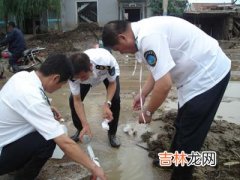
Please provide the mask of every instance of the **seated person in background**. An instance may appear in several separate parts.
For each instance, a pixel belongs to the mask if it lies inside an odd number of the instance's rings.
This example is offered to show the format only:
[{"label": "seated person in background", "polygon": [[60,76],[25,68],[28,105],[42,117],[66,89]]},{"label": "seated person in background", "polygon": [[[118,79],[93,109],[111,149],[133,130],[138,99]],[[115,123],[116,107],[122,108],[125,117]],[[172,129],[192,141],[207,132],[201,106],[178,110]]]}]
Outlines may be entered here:
[{"label": "seated person in background", "polygon": [[0,46],[7,45],[8,45],[8,50],[11,54],[11,56],[9,59],[9,64],[11,68],[12,66],[13,72],[19,72],[19,69],[17,65],[17,61],[22,55],[22,54],[26,49],[26,45],[25,40],[23,34],[20,29],[16,28],[14,22],[9,22],[7,28],[8,28],[8,32],[5,38],[1,41],[0,42]]}]

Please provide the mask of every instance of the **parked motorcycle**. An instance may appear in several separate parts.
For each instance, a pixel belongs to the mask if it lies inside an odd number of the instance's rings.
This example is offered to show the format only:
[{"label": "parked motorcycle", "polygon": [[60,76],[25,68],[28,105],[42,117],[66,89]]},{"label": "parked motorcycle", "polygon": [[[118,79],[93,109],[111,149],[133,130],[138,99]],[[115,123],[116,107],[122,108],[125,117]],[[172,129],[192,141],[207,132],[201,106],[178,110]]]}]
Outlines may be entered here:
[{"label": "parked motorcycle", "polygon": [[[43,56],[42,58],[41,52],[46,48],[39,47],[35,47],[37,48],[32,48],[28,49],[23,52],[22,57],[17,60],[17,64],[20,71],[24,71],[22,70],[29,71],[34,70],[38,68],[43,62],[45,60]],[[2,78],[4,74],[5,68],[7,65],[9,70],[9,71],[13,72],[12,67],[9,67],[8,62],[9,57],[10,59],[11,53],[4,47],[2,47],[2,49],[0,48],[1,53],[0,64],[0,78]]]}]

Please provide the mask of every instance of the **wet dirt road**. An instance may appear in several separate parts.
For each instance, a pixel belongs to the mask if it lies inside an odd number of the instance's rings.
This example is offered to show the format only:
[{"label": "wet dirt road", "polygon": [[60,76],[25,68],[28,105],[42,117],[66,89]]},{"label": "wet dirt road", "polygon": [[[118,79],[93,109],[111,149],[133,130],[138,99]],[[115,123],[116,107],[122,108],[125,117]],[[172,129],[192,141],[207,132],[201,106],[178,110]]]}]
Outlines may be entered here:
[{"label": "wet dirt road", "polygon": [[[141,141],[140,135],[147,131],[157,132],[160,131],[159,126],[161,125],[161,121],[154,121],[149,125],[139,125],[136,121],[137,117],[137,113],[132,111],[131,105],[132,103],[133,95],[137,93],[139,89],[139,65],[137,69],[135,76],[132,76],[132,72],[134,68],[134,63],[128,61],[129,57],[126,57],[119,62],[121,71],[120,81],[121,83],[121,111],[117,136],[118,135],[122,144],[119,149],[114,149],[110,147],[107,136],[107,132],[101,128],[101,124],[102,120],[101,115],[101,107],[105,99],[105,88],[102,84],[91,90],[84,101],[86,113],[94,136],[91,143],[95,154],[99,159],[101,165],[106,172],[109,179],[112,180],[125,180],[129,179],[134,180],[161,180],[169,179],[170,172],[162,171],[157,168],[152,167],[152,159],[148,157],[148,152],[135,144]],[[65,157],[61,160],[50,160],[44,167],[38,179],[41,180],[53,179],[70,180],[68,179],[74,180],[83,179],[89,175],[88,171],[84,170],[80,167]],[[217,119],[223,119],[231,121],[240,125],[239,111],[240,107],[239,86],[240,86],[238,82],[234,82],[230,84],[217,115]],[[68,134],[72,135],[75,131],[72,124],[68,103],[69,89],[67,84],[65,87],[49,96],[52,100],[52,104],[56,106],[61,112],[65,120],[64,124],[68,127]],[[174,89],[164,105],[164,109],[176,109],[176,97]],[[124,133],[123,129],[127,124],[131,125],[137,133],[135,136]],[[143,80],[146,78],[147,72],[145,68],[143,71]],[[84,144],[78,143],[84,150],[85,148]],[[3,85],[5,80],[1,80],[1,85]],[[11,75],[7,74],[7,78]],[[131,56],[129,61],[132,61]]]},{"label": "wet dirt road", "polygon": [[[91,90],[84,101],[85,108],[87,116],[89,122],[94,136],[91,143],[94,151],[107,175],[110,180],[125,180],[129,179],[134,180],[162,180],[169,179],[170,175],[170,172],[161,170],[152,166],[152,159],[148,157],[148,152],[136,145],[141,141],[140,135],[147,131],[155,133],[161,131],[160,127],[162,122],[160,121],[154,121],[149,125],[139,125],[137,122],[137,113],[132,111],[131,105],[133,97],[139,90],[139,67],[138,65],[136,73],[133,77],[132,74],[134,67],[134,63],[127,61],[119,61],[121,72],[120,78],[121,86],[121,110],[117,136],[118,135],[122,144],[119,149],[114,149],[110,147],[107,137],[107,132],[101,128],[101,107],[105,99],[105,87],[101,85]],[[240,124],[240,120],[238,110],[240,108],[239,89],[240,84],[237,82],[231,82],[216,117],[221,120],[222,119],[228,120],[229,119],[238,124]],[[68,104],[68,100],[69,90],[67,86],[53,95],[48,95],[53,99],[52,103],[57,105],[67,121],[65,123],[68,127],[68,132],[71,136],[75,131],[72,124]],[[162,109],[168,110],[177,108],[176,96],[174,87]],[[71,166],[67,166],[67,171],[65,174],[59,173],[63,179],[79,179],[79,175],[72,170]],[[135,136],[124,133],[123,130],[126,124],[130,125],[138,134]],[[143,67],[143,81],[146,77],[148,71]],[[85,148],[85,146],[79,143],[81,147]]]},{"label": "wet dirt road", "polygon": [[[117,135],[121,141],[121,145],[119,149],[111,148],[109,144],[106,131],[102,129],[101,124],[102,120],[101,116],[102,110],[102,106],[104,102],[106,94],[105,86],[102,84],[91,90],[84,100],[84,104],[88,120],[93,134],[93,138],[91,144],[95,154],[99,159],[101,165],[106,172],[109,179],[112,180],[124,180],[128,179],[135,180],[143,180],[147,179],[152,180],[157,179],[161,179],[166,173],[163,174],[159,173],[159,170],[152,167],[152,159],[148,157],[148,152],[142,148],[138,147],[136,144],[141,141],[140,135],[147,130],[155,129],[152,127],[157,127],[154,121],[151,126],[147,125],[139,125],[136,121],[137,113],[133,112],[131,107],[133,96],[139,90],[139,75],[138,71],[132,78],[133,65],[129,66],[127,62],[123,62],[121,65],[121,73],[120,77],[121,85],[121,110]],[[65,118],[64,124],[68,127],[68,134],[71,135],[75,132],[70,116],[70,112],[68,102],[69,90],[67,85],[64,88],[49,96],[52,100],[52,104],[57,106]],[[72,171],[73,168],[70,165],[65,167],[69,172],[60,175],[62,179],[78,179],[79,177],[76,172]],[[127,125],[125,124],[131,125],[137,133],[136,136],[130,135],[123,132],[123,128]],[[40,176],[40,179],[48,178],[52,179],[48,171],[43,170],[43,172]],[[85,149],[85,145],[78,143],[81,147]],[[145,69],[143,77],[146,77],[146,71]],[[48,169],[49,165],[44,168]]]}]

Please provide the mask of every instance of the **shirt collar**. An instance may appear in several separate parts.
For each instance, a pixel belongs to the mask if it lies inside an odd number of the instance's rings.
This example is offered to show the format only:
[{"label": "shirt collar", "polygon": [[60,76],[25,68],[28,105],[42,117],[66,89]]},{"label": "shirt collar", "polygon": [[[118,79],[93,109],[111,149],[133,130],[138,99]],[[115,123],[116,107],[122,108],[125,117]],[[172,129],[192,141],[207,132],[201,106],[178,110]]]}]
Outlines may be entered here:
[{"label": "shirt collar", "polygon": [[32,82],[38,87],[44,90],[43,85],[42,87],[42,83],[40,79],[37,75],[35,71],[31,71],[30,74],[31,77],[33,81]]},{"label": "shirt collar", "polygon": [[138,39],[139,41],[139,35],[140,27],[138,23],[139,22],[133,22],[135,23],[131,23],[131,28],[133,32],[135,40],[135,45],[138,50],[135,54],[135,56],[137,60],[137,61],[141,63],[142,61],[141,55],[139,51],[139,49],[140,45]]},{"label": "shirt collar", "polygon": [[131,28],[133,32],[135,40],[135,45],[138,50],[139,48],[138,37],[140,28],[138,23],[136,22],[132,23],[131,24]]}]

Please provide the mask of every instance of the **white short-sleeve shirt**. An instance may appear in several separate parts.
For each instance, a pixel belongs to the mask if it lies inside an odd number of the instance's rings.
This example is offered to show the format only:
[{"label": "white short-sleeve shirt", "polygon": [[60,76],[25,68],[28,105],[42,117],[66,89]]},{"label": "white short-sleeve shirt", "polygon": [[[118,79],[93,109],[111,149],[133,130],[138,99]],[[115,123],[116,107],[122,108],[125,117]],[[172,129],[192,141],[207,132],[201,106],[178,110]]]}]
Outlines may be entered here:
[{"label": "white short-sleeve shirt", "polygon": [[178,90],[178,98],[180,107],[194,97],[208,90],[222,80],[230,70],[231,64],[230,60],[222,51],[217,41],[192,24],[182,19],[174,17],[164,16],[157,17],[153,17],[141,20],[140,22],[130,23],[136,39],[136,45],[139,51],[135,54],[138,61],[147,65],[153,76],[155,81],[163,77],[166,73],[170,72],[172,79]]},{"label": "white short-sleeve shirt", "polygon": [[89,79],[85,81],[80,81],[82,80],[78,79],[74,81],[69,80],[69,85],[72,95],[76,95],[80,94],[80,84],[89,84],[93,87],[94,87],[101,83],[105,79],[107,78],[110,82],[116,81],[116,77],[120,75],[120,71],[119,66],[116,60],[111,53],[107,50],[103,48],[92,48],[94,49],[89,49],[83,52],[89,56],[91,64],[93,65],[93,74]]},{"label": "white short-sleeve shirt", "polygon": [[53,114],[49,105],[40,80],[34,71],[30,72],[23,72],[18,73],[11,77],[8,81],[3,87],[0,92],[0,152],[3,147],[8,144],[15,141],[28,134],[32,132],[37,131],[47,140],[52,139],[61,135],[64,134],[64,130],[58,121],[55,120]]}]

